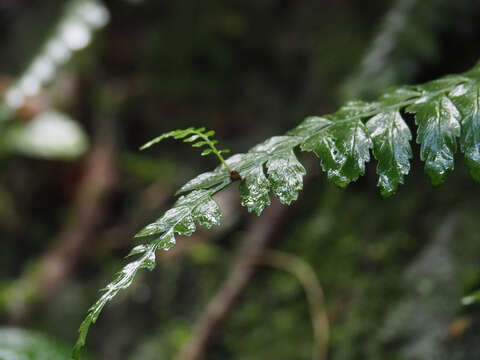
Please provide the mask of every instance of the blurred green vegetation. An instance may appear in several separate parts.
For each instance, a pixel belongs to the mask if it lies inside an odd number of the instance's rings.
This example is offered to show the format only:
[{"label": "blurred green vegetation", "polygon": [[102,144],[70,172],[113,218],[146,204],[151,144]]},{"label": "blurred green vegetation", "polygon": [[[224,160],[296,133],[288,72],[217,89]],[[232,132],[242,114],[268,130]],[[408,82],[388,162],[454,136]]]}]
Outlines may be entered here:
[{"label": "blurred green vegetation", "polygon": [[[258,142],[295,126],[305,115],[329,113],[348,97],[371,97],[394,83],[416,83],[470,68],[480,56],[475,45],[480,35],[480,6],[476,0],[435,0],[359,1],[213,0],[203,1],[128,0],[103,2],[110,12],[110,23],[94,35],[93,42],[60,68],[50,83],[0,124],[2,135],[13,126],[27,126],[45,111],[61,111],[82,127],[91,144],[84,154],[72,159],[43,159],[6,148],[6,141],[0,135],[0,324],[24,330],[0,330],[0,359],[12,359],[1,351],[47,352],[30,341],[61,342],[59,360],[76,336],[76,330],[88,308],[102,288],[123,265],[122,258],[136,242],[131,237],[142,226],[157,217],[172,203],[175,189],[195,175],[216,165],[214,158],[200,158],[186,146],[169,141],[148,152],[138,152],[139,145],[167,130],[200,125],[215,129],[222,145],[242,153]],[[480,242],[478,226],[480,187],[469,177],[460,156],[455,171],[440,188],[431,187],[420,163],[412,163],[412,173],[395,196],[384,201],[376,188],[375,162],[369,164],[366,176],[342,191],[327,182],[316,161],[304,155],[300,158],[313,175],[271,246],[300,257],[313,266],[326,298],[325,310],[330,322],[329,360],[477,359],[480,354],[477,338],[480,327],[479,306],[461,307],[460,298],[478,287],[480,279]],[[192,333],[195,322],[227,274],[253,218],[240,208],[236,189],[218,201],[225,210],[224,227],[179,240],[180,251],[161,256],[156,271],[139,275],[130,289],[108,306],[92,329],[87,347],[94,359],[173,359]],[[313,342],[310,314],[303,289],[295,277],[272,268],[260,267],[206,353],[205,359],[310,359]],[[0,3],[0,90],[4,93],[21,75],[61,19],[63,0],[19,0]],[[365,72],[364,65],[381,36],[381,57],[375,57],[374,72]],[[36,331],[33,340],[7,345],[9,331],[22,337]]]}]

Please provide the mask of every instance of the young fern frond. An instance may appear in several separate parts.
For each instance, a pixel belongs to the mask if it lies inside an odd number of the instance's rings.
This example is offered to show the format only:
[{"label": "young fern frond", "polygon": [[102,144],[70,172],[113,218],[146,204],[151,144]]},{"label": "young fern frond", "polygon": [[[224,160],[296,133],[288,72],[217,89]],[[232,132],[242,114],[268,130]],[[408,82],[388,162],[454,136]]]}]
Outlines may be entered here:
[{"label": "young fern frond", "polygon": [[[442,183],[454,166],[454,158],[458,141],[474,180],[480,181],[480,62],[472,70],[460,75],[449,76],[421,85],[400,87],[388,90],[374,102],[351,101],[333,114],[321,117],[314,116],[306,119],[298,126],[284,135],[273,137],[254,147],[246,153],[233,155],[212,171],[201,174],[184,185],[176,194],[183,194],[169,211],[137,233],[135,237],[152,237],[145,244],[135,247],[130,254],[139,257],[125,266],[105,289],[103,295],[90,309],[79,330],[79,337],[72,356],[77,360],[91,324],[95,322],[104,306],[120,291],[130,285],[137,271],[143,268],[151,270],[155,267],[155,252],[160,249],[169,250],[175,243],[174,234],[190,236],[196,229],[195,221],[207,227],[218,224],[222,213],[212,197],[235,180],[225,169],[237,172],[242,180],[240,186],[241,204],[259,216],[270,203],[270,192],[274,193],[282,203],[289,205],[296,198],[303,185],[304,168],[295,156],[294,149],[315,153],[319,158],[322,169],[327,173],[329,179],[343,188],[363,174],[371,152],[377,160],[378,186],[383,196],[393,195],[410,170],[412,133],[402,117],[401,109],[414,114],[418,128],[416,142],[421,145],[421,160],[425,162],[425,170],[434,186]],[[214,134],[201,129],[190,128],[166,133],[141,147],[146,148],[170,136],[190,143],[200,139],[199,146],[209,145],[209,149],[221,159],[221,151],[216,150],[214,142],[209,138]]]},{"label": "young fern frond", "polygon": [[201,156],[205,156],[214,153],[230,174],[232,171],[221,154],[224,153],[230,153],[230,149],[224,149],[218,150],[215,145],[218,144],[218,140],[210,139],[215,133],[214,129],[206,132],[205,127],[195,129],[194,127],[188,127],[190,128],[176,130],[165,133],[153,139],[140,147],[140,151],[146,149],[168,138],[183,139],[183,142],[192,143],[192,147],[199,147],[208,146],[209,148],[202,151]]}]

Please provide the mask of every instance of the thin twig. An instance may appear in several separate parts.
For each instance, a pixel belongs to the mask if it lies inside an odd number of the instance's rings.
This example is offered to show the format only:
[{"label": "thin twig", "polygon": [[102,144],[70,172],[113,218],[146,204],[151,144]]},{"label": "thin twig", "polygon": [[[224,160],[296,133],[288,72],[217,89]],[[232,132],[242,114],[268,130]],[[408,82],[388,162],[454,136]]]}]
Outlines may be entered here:
[{"label": "thin twig", "polygon": [[313,345],[312,360],[323,360],[327,359],[328,352],[329,332],[329,322],[326,310],[323,291],[316,275],[312,267],[304,260],[297,256],[284,252],[276,250],[267,250],[258,261],[263,264],[278,268],[290,273],[298,279],[304,289],[310,309],[313,330],[314,347]]}]

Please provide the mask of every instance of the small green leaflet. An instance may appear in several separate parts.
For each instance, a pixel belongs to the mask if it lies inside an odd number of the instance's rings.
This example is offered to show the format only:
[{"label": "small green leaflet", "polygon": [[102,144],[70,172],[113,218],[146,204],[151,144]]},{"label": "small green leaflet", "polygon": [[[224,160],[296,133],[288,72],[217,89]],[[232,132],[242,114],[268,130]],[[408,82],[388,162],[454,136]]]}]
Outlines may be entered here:
[{"label": "small green leaflet", "polygon": [[306,170],[296,157],[293,151],[291,150],[288,152],[274,157],[266,163],[268,178],[269,179],[271,188],[274,193],[279,199],[281,203],[288,205],[298,198],[298,194],[303,188],[303,178],[306,174]]},{"label": "small green leaflet", "polygon": [[462,304],[465,305],[469,305],[480,302],[480,291],[475,291],[475,292],[469,295],[462,298]]},{"label": "small green leaflet", "polygon": [[241,205],[247,207],[249,212],[254,212],[258,215],[260,215],[266,206],[270,205],[270,201],[269,194],[270,186],[269,182],[265,176],[262,167],[257,167],[251,171],[249,175],[245,180],[241,182],[240,187]]},{"label": "small green leaflet", "polygon": [[170,138],[179,139],[183,139],[183,142],[189,143],[193,143],[192,146],[193,147],[199,148],[203,146],[207,146],[210,147],[202,151],[201,156],[205,156],[214,153],[218,157],[220,161],[224,161],[221,155],[223,153],[228,153],[231,151],[227,149],[218,150],[215,145],[219,142],[216,140],[210,139],[216,132],[212,130],[208,131],[203,127],[199,128],[190,127],[186,129],[180,129],[168,132],[161,135],[153,139],[140,147],[140,150],[144,150],[151,147],[165,139]]},{"label": "small green leaflet", "polygon": [[460,113],[450,99],[445,95],[438,95],[432,98],[427,98],[423,97],[405,110],[411,113],[415,113],[415,119],[418,126],[417,135],[417,143],[421,144],[421,158],[425,163],[425,171],[429,176],[432,184],[437,185],[443,182],[447,173],[454,169],[454,155],[456,151],[456,138],[460,136]]},{"label": "small green leaflet", "polygon": [[480,182],[480,96],[479,81],[473,80],[456,87],[450,94],[451,99],[460,112],[462,120],[461,125],[460,146],[465,155],[466,163],[470,170],[470,173],[474,179]]},{"label": "small green leaflet", "polygon": [[190,236],[195,230],[195,221],[199,221],[203,225],[210,227],[213,225],[218,225],[221,214],[220,210],[215,202],[211,197],[215,193],[225,186],[222,184],[211,190],[195,190],[186,195],[180,197],[174,205],[172,209],[168,210],[163,216],[154,222],[148,225],[138,232],[134,237],[139,237],[152,236],[170,231],[174,232],[180,235]]},{"label": "small green leaflet", "polygon": [[351,121],[346,121],[342,118],[333,120],[329,127],[328,127],[311,137],[301,145],[301,149],[305,151],[313,151],[320,159],[323,170],[327,172],[328,178],[340,187],[345,187],[352,181],[357,180],[359,176],[364,174],[365,168],[365,162],[370,161],[370,149],[373,145],[365,125],[359,118]]},{"label": "small green leaflet", "polygon": [[268,154],[268,159],[266,162],[266,166],[270,190],[278,197],[281,203],[288,205],[298,198],[298,194],[303,188],[303,178],[306,174],[306,170],[298,160],[294,153],[293,148],[299,144],[300,138],[296,136],[275,136],[256,146],[250,151],[253,153],[264,153]]},{"label": "small green leaflet", "polygon": [[376,115],[367,122],[367,127],[374,144],[373,151],[374,155],[378,162],[377,171],[379,176],[378,185],[383,196],[389,196],[395,193],[399,184],[403,184],[403,177],[408,174],[410,167],[410,159],[412,156],[412,152],[410,144],[412,137],[410,130],[401,116],[398,110],[392,110],[387,112]]},{"label": "small green leaflet", "polygon": [[[292,149],[298,145],[300,138],[293,136],[277,136],[269,139],[251,149],[250,154],[256,157],[261,154],[265,156],[264,161],[260,163],[246,175],[240,185],[240,193],[242,200],[242,205],[247,207],[248,211],[260,215],[266,206],[270,205],[269,192],[272,190],[282,203],[289,204],[298,197],[298,193],[303,187],[303,177],[306,173],[304,168],[297,159]],[[268,178],[265,175],[263,168],[264,163],[266,163]]]}]

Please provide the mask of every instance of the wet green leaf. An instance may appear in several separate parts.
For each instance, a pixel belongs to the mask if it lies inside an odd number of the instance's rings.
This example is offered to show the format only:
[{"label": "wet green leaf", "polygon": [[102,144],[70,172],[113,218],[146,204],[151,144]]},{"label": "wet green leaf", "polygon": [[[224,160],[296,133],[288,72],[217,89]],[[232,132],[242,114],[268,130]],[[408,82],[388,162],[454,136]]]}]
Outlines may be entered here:
[{"label": "wet green leaf", "polygon": [[293,201],[297,199],[299,191],[303,189],[303,177],[306,173],[306,171],[302,164],[299,162],[292,150],[291,151],[275,157],[268,161],[266,165],[268,177],[271,187],[275,195],[279,197],[281,203],[288,205]]},{"label": "wet green leaf", "polygon": [[192,214],[195,219],[201,225],[210,228],[214,225],[220,225],[221,211],[217,203],[212,199],[211,199],[206,202],[202,203],[195,208]]},{"label": "wet green leaf", "polygon": [[474,80],[460,85],[453,90],[450,94],[451,99],[461,114],[461,125],[460,146],[465,155],[466,163],[473,178],[480,182],[480,90],[478,81]]},{"label": "wet green leaf", "polygon": [[419,90],[425,94],[430,96],[433,93],[445,93],[452,90],[452,88],[463,82],[468,82],[469,80],[467,77],[459,75],[449,75],[442,78],[435,80],[431,81],[416,87]]},{"label": "wet green leaf", "polygon": [[381,111],[381,105],[376,102],[366,102],[358,100],[354,100],[348,102],[337,111],[333,116],[335,119],[350,120],[354,120],[351,118],[361,118],[369,116],[369,114],[374,113]]},{"label": "wet green leaf", "polygon": [[241,205],[247,207],[249,212],[255,212],[256,215],[260,215],[266,206],[270,205],[269,191],[270,187],[269,182],[265,176],[262,167],[257,167],[251,171],[246,179],[243,180],[240,185]]},{"label": "wet green leaf", "polygon": [[404,175],[407,175],[410,169],[410,159],[412,156],[410,141],[412,137],[410,130],[397,110],[393,110],[388,112],[378,114],[367,122],[367,127],[374,144],[373,151],[375,157],[378,161],[377,172],[379,176],[378,185],[383,196],[389,196],[395,193],[399,184],[403,184]]},{"label": "wet green leaf", "polygon": [[301,145],[302,150],[307,151],[313,151],[320,159],[323,170],[327,172],[328,178],[340,187],[344,187],[352,181],[355,181],[359,176],[364,174],[365,168],[365,162],[370,161],[370,149],[373,145],[366,128],[365,124],[359,119],[351,121],[343,121],[339,119],[328,127],[311,137]]},{"label": "wet green leaf", "polygon": [[297,137],[293,136],[276,136],[268,139],[262,143],[257,145],[250,150],[250,152],[257,153],[265,153],[269,155],[279,155],[283,152],[290,152],[293,148],[299,144],[301,139]]},{"label": "wet green leaf", "polygon": [[437,185],[443,182],[448,172],[454,169],[454,155],[456,151],[456,138],[460,136],[460,113],[450,99],[445,95],[440,94],[431,98],[423,97],[414,104],[408,107],[407,111],[415,114],[415,121],[418,126],[416,143],[421,144],[421,158],[425,163],[425,171],[429,176],[432,184]]}]

